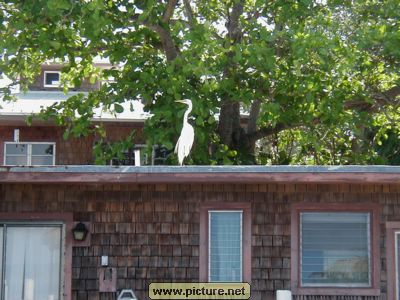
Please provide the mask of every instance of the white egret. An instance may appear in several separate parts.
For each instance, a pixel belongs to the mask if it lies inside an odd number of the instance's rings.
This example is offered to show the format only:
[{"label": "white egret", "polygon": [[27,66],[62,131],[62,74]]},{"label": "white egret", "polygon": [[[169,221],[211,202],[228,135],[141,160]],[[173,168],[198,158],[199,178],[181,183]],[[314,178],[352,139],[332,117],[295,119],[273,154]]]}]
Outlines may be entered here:
[{"label": "white egret", "polygon": [[188,117],[190,113],[192,110],[192,104],[191,100],[187,99],[183,99],[185,100],[178,100],[174,102],[176,102],[183,103],[189,106],[185,112],[183,119],[183,125],[180,136],[176,144],[174,153],[175,152],[178,156],[178,160],[180,165],[182,166],[184,158],[188,156],[192,147],[194,140],[194,130],[192,126],[188,123]]}]

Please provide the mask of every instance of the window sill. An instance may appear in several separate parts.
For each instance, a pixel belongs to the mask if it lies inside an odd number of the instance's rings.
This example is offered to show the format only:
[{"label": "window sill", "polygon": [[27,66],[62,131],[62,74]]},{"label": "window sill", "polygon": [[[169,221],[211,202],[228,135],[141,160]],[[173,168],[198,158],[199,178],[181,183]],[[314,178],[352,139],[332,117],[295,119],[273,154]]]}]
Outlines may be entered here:
[{"label": "window sill", "polygon": [[379,288],[328,288],[330,287],[324,288],[319,287],[317,288],[310,288],[293,288],[292,291],[294,295],[329,295],[352,296],[380,296],[381,292]]}]

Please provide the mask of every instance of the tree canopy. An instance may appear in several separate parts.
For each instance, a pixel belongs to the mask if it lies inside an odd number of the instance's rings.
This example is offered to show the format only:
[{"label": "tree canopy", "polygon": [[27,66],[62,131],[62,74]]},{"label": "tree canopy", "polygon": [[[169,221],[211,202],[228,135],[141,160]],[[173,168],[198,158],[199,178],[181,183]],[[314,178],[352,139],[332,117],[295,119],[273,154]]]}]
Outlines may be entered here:
[{"label": "tree canopy", "polygon": [[[400,77],[400,17],[399,0],[179,0],[46,0],[0,2],[0,70],[25,89],[38,74],[41,64],[47,61],[57,61],[64,64],[62,79],[66,89],[70,83],[78,87],[85,77],[93,80],[113,78],[98,91],[74,97],[48,109],[45,115],[54,118],[57,124],[66,126],[67,134],[87,134],[96,129],[90,125],[94,107],[105,107],[119,113],[123,110],[122,103],[139,99],[152,115],[144,126],[148,145],[162,144],[171,150],[178,137],[185,107],[173,101],[188,98],[193,101],[192,124],[195,130],[195,143],[188,164],[291,164],[330,164],[395,163],[399,161]],[[92,64],[96,57],[107,58],[113,66],[110,70],[100,70]],[[8,90],[4,89],[4,96],[8,99]]]}]

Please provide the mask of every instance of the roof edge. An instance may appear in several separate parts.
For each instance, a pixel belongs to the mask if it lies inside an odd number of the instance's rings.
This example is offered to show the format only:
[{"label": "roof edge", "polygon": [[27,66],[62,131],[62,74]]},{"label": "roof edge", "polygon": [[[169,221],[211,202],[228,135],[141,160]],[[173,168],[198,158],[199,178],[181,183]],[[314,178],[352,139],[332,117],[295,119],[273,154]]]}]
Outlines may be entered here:
[{"label": "roof edge", "polygon": [[229,183],[252,184],[275,183],[356,183],[360,184],[381,183],[400,184],[400,167],[394,166],[185,166],[181,167],[175,166],[145,166],[141,167],[125,166],[116,167],[110,166],[88,166],[65,166],[43,167],[0,167],[0,183],[53,183],[57,184],[66,183],[119,183],[123,184],[136,183],[140,184],[151,183]]}]

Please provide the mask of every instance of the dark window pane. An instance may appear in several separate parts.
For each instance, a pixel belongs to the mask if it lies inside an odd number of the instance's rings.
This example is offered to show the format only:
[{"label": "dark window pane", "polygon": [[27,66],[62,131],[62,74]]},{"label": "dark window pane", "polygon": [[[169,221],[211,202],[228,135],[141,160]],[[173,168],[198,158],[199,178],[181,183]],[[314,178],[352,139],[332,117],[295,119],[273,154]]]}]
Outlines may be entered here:
[{"label": "dark window pane", "polygon": [[165,165],[167,160],[169,156],[173,151],[174,150],[168,150],[167,148],[163,147],[155,147],[154,150],[154,165]]},{"label": "dark window pane", "polygon": [[58,73],[45,73],[45,84],[48,85],[58,85],[60,80],[60,74]]},{"label": "dark window pane", "polygon": [[146,150],[144,147],[134,147],[136,148],[123,152],[119,158],[115,158],[111,160],[111,164],[116,166],[123,165],[135,166],[135,156],[139,157],[140,159],[140,165],[145,165],[149,164],[147,155]]},{"label": "dark window pane", "polygon": [[135,159],[134,150],[130,150],[123,153],[121,158],[113,158],[111,164],[115,166],[125,165],[130,166],[134,166],[135,164]]}]

